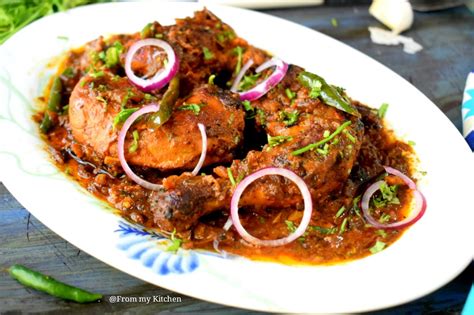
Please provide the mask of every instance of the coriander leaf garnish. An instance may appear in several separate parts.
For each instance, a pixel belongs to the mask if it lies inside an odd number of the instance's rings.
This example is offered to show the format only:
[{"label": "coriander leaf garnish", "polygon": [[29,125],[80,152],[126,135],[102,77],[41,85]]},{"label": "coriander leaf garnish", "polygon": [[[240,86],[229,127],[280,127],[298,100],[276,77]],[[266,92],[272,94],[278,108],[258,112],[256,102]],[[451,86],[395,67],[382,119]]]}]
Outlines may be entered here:
[{"label": "coriander leaf garnish", "polygon": [[242,63],[243,48],[239,46],[237,46],[232,50],[235,55],[237,55],[237,62],[235,70],[236,75],[237,74],[239,73],[241,69]]},{"label": "coriander leaf garnish", "polygon": [[133,153],[137,151],[138,147],[139,134],[137,130],[134,130],[132,134],[133,136],[133,141],[129,148],[128,152],[131,153]]},{"label": "coriander leaf garnish", "polygon": [[333,133],[319,141],[315,143],[310,144],[304,147],[299,149],[292,152],[292,155],[296,156],[308,151],[315,149],[325,144],[331,140],[336,136],[339,134],[347,127],[351,124],[351,121],[346,121],[346,122],[339,126]]},{"label": "coriander leaf garnish", "polygon": [[389,105],[388,103],[383,103],[378,110],[378,115],[380,118],[384,118],[388,109]]},{"label": "coriander leaf garnish", "polygon": [[195,115],[199,115],[202,106],[205,106],[205,104],[199,104],[191,103],[189,104],[185,104],[179,107],[178,106],[178,110],[188,110],[192,111]]},{"label": "coriander leaf garnish", "polygon": [[202,51],[204,56],[204,60],[206,60],[206,61],[214,59],[214,54],[213,52],[209,50],[210,49],[206,47],[202,47]]},{"label": "coriander leaf garnish", "polygon": [[383,250],[386,246],[386,244],[384,242],[377,240],[374,246],[369,249],[372,254],[378,253],[379,252]]},{"label": "coriander leaf garnish", "polygon": [[138,110],[138,108],[122,108],[120,112],[116,115],[113,122],[113,126],[114,128],[119,124],[124,123],[134,112]]},{"label": "coriander leaf garnish", "polygon": [[171,238],[170,236],[171,243],[166,249],[166,251],[172,252],[176,253],[181,246],[182,242],[183,242],[180,238],[176,237],[176,230],[175,228],[171,234]]},{"label": "coriander leaf garnish", "polygon": [[284,136],[282,135],[273,137],[269,135],[267,135],[268,143],[270,147],[274,147],[282,144],[286,142],[294,140],[292,136]]},{"label": "coriander leaf garnish", "polygon": [[291,112],[283,111],[279,112],[279,115],[281,120],[285,125],[286,126],[293,126],[298,121],[299,115],[299,111],[297,110],[295,110]]}]

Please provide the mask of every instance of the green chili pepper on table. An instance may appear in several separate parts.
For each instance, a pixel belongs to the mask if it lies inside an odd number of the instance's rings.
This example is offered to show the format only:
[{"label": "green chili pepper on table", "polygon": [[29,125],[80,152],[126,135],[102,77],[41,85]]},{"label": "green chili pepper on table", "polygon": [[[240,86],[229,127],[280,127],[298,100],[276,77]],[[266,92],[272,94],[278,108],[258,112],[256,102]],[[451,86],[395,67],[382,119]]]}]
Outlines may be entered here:
[{"label": "green chili pepper on table", "polygon": [[151,116],[151,120],[157,124],[160,125],[164,124],[170,117],[172,113],[174,105],[179,96],[179,79],[176,75],[170,82],[168,88],[164,94],[162,99],[160,103],[160,107],[159,111],[155,113]]},{"label": "green chili pepper on table", "polygon": [[60,298],[73,301],[80,303],[94,302],[102,298],[102,295],[89,292],[73,286],[60,282],[49,276],[47,276],[21,265],[15,264],[8,269],[10,275],[19,282],[24,285]]}]

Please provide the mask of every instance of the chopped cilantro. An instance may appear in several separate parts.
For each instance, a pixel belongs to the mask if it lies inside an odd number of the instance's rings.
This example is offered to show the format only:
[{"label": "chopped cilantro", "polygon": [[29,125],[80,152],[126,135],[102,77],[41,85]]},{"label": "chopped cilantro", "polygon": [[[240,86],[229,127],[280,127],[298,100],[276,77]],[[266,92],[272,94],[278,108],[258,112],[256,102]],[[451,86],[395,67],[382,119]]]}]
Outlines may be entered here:
[{"label": "chopped cilantro", "polygon": [[216,76],[215,74],[211,74],[208,79],[208,84],[210,85],[214,85],[214,80]]},{"label": "chopped cilantro", "polygon": [[392,217],[388,214],[384,213],[380,216],[379,221],[380,223],[384,223],[388,222],[391,218]]},{"label": "chopped cilantro", "polygon": [[73,68],[71,67],[69,67],[65,69],[62,73],[62,75],[68,78],[73,78],[75,74]]},{"label": "chopped cilantro", "polygon": [[297,229],[293,221],[287,220],[285,220],[285,223],[289,232],[292,233],[294,233],[296,230]]},{"label": "chopped cilantro", "polygon": [[103,76],[105,75],[104,71],[100,70],[101,71],[95,71],[90,73],[90,76],[94,78],[98,78]]},{"label": "chopped cilantro", "polygon": [[376,233],[377,234],[382,237],[384,238],[388,235],[387,234],[384,230],[377,230]]},{"label": "chopped cilantro", "polygon": [[133,136],[133,141],[129,148],[128,152],[131,153],[135,153],[138,148],[138,146],[139,134],[137,130],[134,130],[132,134]]},{"label": "chopped cilantro", "polygon": [[256,85],[256,83],[261,74],[262,73],[256,73],[258,74],[250,75],[245,75],[239,84],[239,89],[240,91],[244,91],[247,90]]},{"label": "chopped cilantro", "polygon": [[196,104],[193,103],[189,104],[184,104],[184,105],[179,107],[178,110],[192,110],[195,115],[199,115],[202,106],[205,106],[205,104]]},{"label": "chopped cilantro", "polygon": [[322,234],[333,234],[337,232],[337,228],[335,227],[329,228],[317,226],[310,226],[310,228],[314,231],[318,232]]},{"label": "chopped cilantro", "polygon": [[349,132],[346,130],[343,131],[343,132],[348,139],[353,143],[357,142],[356,141],[356,138]]},{"label": "chopped cilantro", "polygon": [[136,111],[139,109],[137,108],[122,108],[120,112],[115,116],[113,123],[113,128],[115,128],[118,124],[123,123]]},{"label": "chopped cilantro", "polygon": [[177,237],[176,236],[176,229],[174,229],[170,237],[171,243],[166,249],[166,251],[172,252],[176,253],[181,246],[181,245],[183,241]]},{"label": "chopped cilantro", "polygon": [[236,56],[237,54],[237,62],[235,70],[236,75],[237,74],[239,73],[241,69],[242,63],[243,48],[239,46],[235,47],[233,50],[233,52]]},{"label": "chopped cilantro", "polygon": [[347,121],[341,125],[331,134],[327,137],[325,137],[321,140],[315,143],[310,144],[304,147],[294,151],[291,154],[295,156],[316,148],[320,147],[320,146],[325,144],[331,140],[340,133],[348,126],[351,124],[351,121]]},{"label": "chopped cilantro", "polygon": [[341,225],[339,230],[339,234],[343,234],[346,230],[346,228],[348,219],[347,217],[345,218],[344,219]]},{"label": "chopped cilantro", "polygon": [[299,115],[299,111],[297,110],[295,110],[291,112],[282,111],[280,112],[279,113],[280,118],[285,125],[286,126],[292,126],[298,121]]},{"label": "chopped cilantro", "polygon": [[223,31],[217,34],[217,38],[218,42],[222,44],[223,43],[228,40],[231,40],[235,38],[235,33],[231,31]]},{"label": "chopped cilantro", "polygon": [[389,105],[388,103],[383,103],[378,110],[378,115],[380,118],[384,118],[388,109]]},{"label": "chopped cilantro", "polygon": [[261,125],[265,125],[266,123],[266,115],[264,111],[260,109],[257,109],[257,113],[259,118],[259,121]]},{"label": "chopped cilantro", "polygon": [[233,187],[234,186],[237,184],[234,178],[232,171],[230,167],[227,168],[227,173],[230,181]]},{"label": "chopped cilantro", "polygon": [[123,51],[123,47],[121,43],[117,41],[112,45],[112,46],[108,48],[105,54],[105,62],[107,67],[112,67],[119,63],[120,59],[120,55]]},{"label": "chopped cilantro", "polygon": [[243,103],[242,104],[244,107],[245,111],[252,111],[252,112],[254,111],[254,107],[252,106],[250,101],[246,100],[245,100],[241,102]]},{"label": "chopped cilantro", "polygon": [[322,148],[320,147],[321,148],[316,148],[316,152],[317,152],[322,155],[324,156],[328,155],[329,151],[329,145],[327,142]]},{"label": "chopped cilantro", "polygon": [[372,254],[378,253],[379,252],[383,250],[386,246],[386,244],[384,242],[377,240],[374,246],[369,249]]},{"label": "chopped cilantro", "polygon": [[411,146],[415,146],[416,144],[414,141],[410,140],[409,139],[408,144]]},{"label": "chopped cilantro", "polygon": [[202,51],[204,56],[204,60],[206,60],[206,61],[214,59],[214,53],[211,51],[206,47],[202,47]]},{"label": "chopped cilantro", "polygon": [[344,213],[346,209],[345,206],[342,206],[337,212],[335,216],[337,218],[338,218]]},{"label": "chopped cilantro", "polygon": [[289,100],[292,101],[296,96],[296,92],[291,91],[291,89],[287,88],[285,89],[285,93]]},{"label": "chopped cilantro", "polygon": [[274,147],[282,144],[286,142],[294,140],[292,136],[282,136],[284,135],[279,136],[275,136],[273,137],[269,135],[267,135],[268,143],[270,147]]},{"label": "chopped cilantro", "polygon": [[372,199],[373,204],[376,208],[380,208],[385,206],[388,204],[400,204],[399,198],[397,197],[398,189],[398,185],[389,185],[385,182],[383,182],[380,187],[380,195]]}]

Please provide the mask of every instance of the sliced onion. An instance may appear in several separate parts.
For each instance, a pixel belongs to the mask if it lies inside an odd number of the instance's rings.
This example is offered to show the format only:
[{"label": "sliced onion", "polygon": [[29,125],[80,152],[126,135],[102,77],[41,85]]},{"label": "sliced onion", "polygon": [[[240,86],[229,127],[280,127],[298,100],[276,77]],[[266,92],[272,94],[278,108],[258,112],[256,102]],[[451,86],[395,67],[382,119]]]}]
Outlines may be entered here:
[{"label": "sliced onion", "polygon": [[[312,211],[312,201],[310,192],[304,181],[292,171],[282,168],[264,168],[244,178],[237,186],[232,197],[231,204],[231,216],[233,225],[242,238],[249,243],[260,246],[279,246],[287,244],[295,240],[304,234],[310,222]],[[297,229],[286,237],[274,240],[261,240],[249,234],[241,224],[238,212],[239,208],[238,204],[242,194],[247,187],[249,185],[257,179],[269,175],[279,175],[287,178],[294,182],[302,193],[304,204],[304,211],[302,220]],[[225,225],[231,227],[228,223]]]},{"label": "sliced onion", "polygon": [[[155,184],[145,180],[135,174],[128,164],[125,157],[125,141],[126,135],[131,125],[140,117],[145,114],[159,111],[160,106],[155,104],[150,104],[133,113],[125,122],[119,134],[118,139],[118,154],[121,165],[128,177],[141,186],[147,189],[158,191],[162,190],[163,186],[159,184]],[[192,172],[194,176],[198,173],[205,159],[207,150],[207,136],[205,130],[205,126],[199,122],[198,125],[202,138],[202,150],[200,158],[197,165]]]},{"label": "sliced onion", "polygon": [[[171,46],[165,41],[158,39],[149,38],[135,42],[130,48],[127,53],[125,61],[125,71],[127,76],[131,82],[143,91],[147,92],[158,89],[166,85],[175,75],[178,71],[179,67],[179,60]],[[167,55],[167,59],[168,61],[165,67],[156,72],[152,78],[146,79],[136,76],[132,69],[132,64],[133,58],[139,49],[146,46],[155,46],[163,49]]]},{"label": "sliced onion", "polygon": [[125,122],[119,134],[118,139],[118,154],[121,165],[128,177],[141,186],[148,189],[158,191],[163,189],[162,185],[152,183],[143,179],[133,172],[133,171],[129,166],[125,158],[125,147],[124,149],[125,142],[125,138],[128,130],[133,123],[141,116],[148,113],[157,112],[161,106],[154,104],[149,105],[145,106],[132,114]]},{"label": "sliced onion", "polygon": [[419,220],[424,214],[426,210],[427,204],[425,197],[417,188],[416,184],[407,176],[401,172],[393,168],[384,165],[384,169],[390,174],[401,178],[408,187],[413,190],[415,201],[415,205],[408,217],[401,221],[386,224],[378,221],[370,214],[369,206],[370,200],[374,193],[380,189],[385,182],[382,180],[376,182],[370,185],[364,193],[361,202],[361,207],[365,218],[369,224],[379,229],[389,229],[402,228],[413,224]]},{"label": "sliced onion", "polygon": [[239,86],[240,82],[245,74],[248,70],[253,64],[254,63],[253,59],[249,59],[244,65],[239,72],[235,80],[234,81],[232,86],[230,90],[235,93],[239,92],[238,91]]},{"label": "sliced onion", "polygon": [[199,160],[197,164],[192,172],[193,175],[197,175],[201,168],[203,164],[206,157],[207,149],[207,139],[206,130],[204,125],[200,123],[198,123],[198,127],[200,131],[201,135],[202,145],[201,154]]},{"label": "sliced onion", "polygon": [[[257,99],[261,97],[267,93],[271,89],[281,82],[285,75],[288,69],[288,64],[278,58],[274,57],[272,59],[268,60],[256,69],[256,73],[259,73],[266,69],[271,67],[276,66],[274,72],[266,79],[261,82],[251,89],[243,92],[239,92],[240,98],[242,100],[247,100],[252,101]],[[239,85],[245,73],[251,65],[247,69],[243,67],[236,78],[231,88],[235,88],[234,93]],[[250,59],[246,64],[247,65],[251,61],[253,65],[253,60]]]}]

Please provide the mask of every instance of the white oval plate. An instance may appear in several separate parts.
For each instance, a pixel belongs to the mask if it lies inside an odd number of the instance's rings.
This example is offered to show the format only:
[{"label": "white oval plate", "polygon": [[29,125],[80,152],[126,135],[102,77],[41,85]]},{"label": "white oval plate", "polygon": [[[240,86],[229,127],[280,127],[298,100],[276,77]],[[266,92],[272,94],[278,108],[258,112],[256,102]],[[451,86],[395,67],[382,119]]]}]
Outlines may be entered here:
[{"label": "white oval plate", "polygon": [[322,75],[330,82],[345,87],[354,98],[376,107],[385,102],[391,103],[387,118],[398,134],[416,142],[416,150],[421,161],[420,168],[428,173],[420,185],[428,201],[427,214],[393,245],[378,254],[349,263],[332,266],[300,267],[253,261],[237,257],[225,259],[197,251],[179,251],[176,255],[163,251],[167,242],[127,225],[76,184],[57,172],[50,162],[35,125],[31,120],[35,97],[40,95],[47,77],[46,63],[66,49],[84,44],[100,35],[135,32],[151,21],[156,20],[163,24],[172,24],[175,18],[188,16],[202,7],[194,3],[116,3],[84,7],[44,18],[23,29],[0,48],[0,176],[10,191],[27,209],[47,226],[72,244],[114,267],[143,280],[180,293],[213,302],[250,309],[278,312],[352,312],[374,310],[404,303],[432,292],[458,275],[472,259],[472,202],[470,185],[474,177],[471,152],[458,131],[431,101],[402,78],[365,55],[331,38],[296,24],[260,13],[227,7],[209,8],[252,44],[272,52],[288,62],[297,64]]}]

